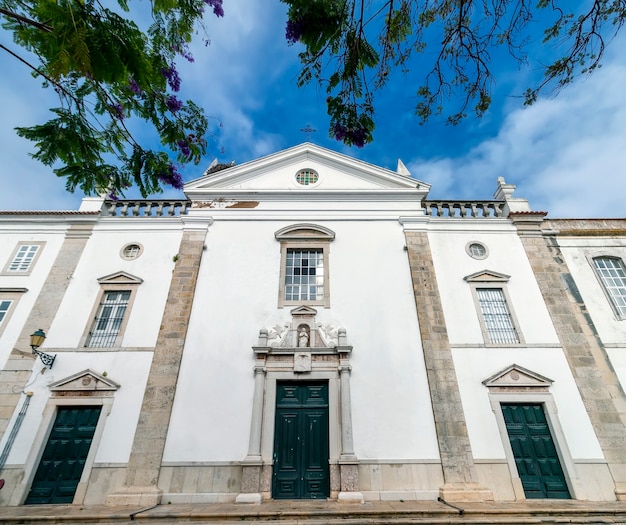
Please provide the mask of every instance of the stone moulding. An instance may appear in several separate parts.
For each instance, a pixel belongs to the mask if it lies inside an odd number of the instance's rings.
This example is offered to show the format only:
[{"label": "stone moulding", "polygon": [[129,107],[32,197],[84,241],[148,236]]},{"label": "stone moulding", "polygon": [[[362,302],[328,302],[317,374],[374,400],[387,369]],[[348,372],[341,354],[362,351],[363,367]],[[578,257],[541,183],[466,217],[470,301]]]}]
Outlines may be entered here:
[{"label": "stone moulding", "polygon": [[108,378],[89,369],[87,369],[57,381],[49,385],[49,389],[53,392],[68,392],[66,391],[77,392],[93,391],[104,392],[113,392],[119,389],[121,385]]}]

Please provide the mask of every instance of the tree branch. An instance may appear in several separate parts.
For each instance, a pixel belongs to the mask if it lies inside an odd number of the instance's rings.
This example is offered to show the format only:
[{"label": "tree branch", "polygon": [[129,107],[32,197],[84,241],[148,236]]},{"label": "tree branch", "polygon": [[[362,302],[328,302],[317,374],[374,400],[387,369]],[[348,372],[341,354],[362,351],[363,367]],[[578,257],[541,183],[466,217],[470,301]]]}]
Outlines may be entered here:
[{"label": "tree branch", "polygon": [[52,32],[54,29],[44,24],[42,24],[34,20],[30,19],[18,14],[0,7],[0,13],[10,18],[12,18],[26,24],[37,28],[45,32]]}]

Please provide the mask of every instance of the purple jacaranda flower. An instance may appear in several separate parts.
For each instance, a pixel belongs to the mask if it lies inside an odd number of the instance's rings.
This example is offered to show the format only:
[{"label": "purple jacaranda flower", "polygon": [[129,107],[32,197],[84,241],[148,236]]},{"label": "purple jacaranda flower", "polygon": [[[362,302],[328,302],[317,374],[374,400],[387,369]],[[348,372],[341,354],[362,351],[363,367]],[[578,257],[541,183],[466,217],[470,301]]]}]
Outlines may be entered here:
[{"label": "purple jacaranda flower", "polygon": [[186,140],[182,139],[177,142],[177,144],[181,153],[184,157],[191,157],[191,152],[188,141]]},{"label": "purple jacaranda flower", "polygon": [[133,78],[132,77],[129,81],[129,86],[132,92],[136,94],[142,94],[143,92],[139,86]]},{"label": "purple jacaranda flower", "polygon": [[174,65],[162,69],[161,72],[166,79],[172,91],[177,92],[180,90],[180,86],[181,82],[179,75]]},{"label": "purple jacaranda flower", "polygon": [[352,141],[355,146],[360,148],[364,147],[366,140],[366,130],[363,128],[357,128],[351,131],[351,137]]},{"label": "purple jacaranda flower", "polygon": [[333,127],[333,133],[335,137],[336,140],[341,141],[345,138],[346,135],[348,130],[343,125],[339,123],[335,123]]},{"label": "purple jacaranda flower", "polygon": [[170,185],[176,189],[182,189],[184,184],[181,174],[177,170],[176,166],[170,164],[165,171],[157,175],[158,179],[164,183]]},{"label": "purple jacaranda flower", "polygon": [[173,95],[169,95],[166,99],[165,103],[169,110],[173,113],[175,113],[181,109],[183,105],[183,102],[179,100]]},{"label": "purple jacaranda flower", "polygon": [[304,25],[302,20],[288,20],[286,24],[286,39],[289,44],[293,44],[299,41],[303,33]]},{"label": "purple jacaranda flower", "polygon": [[214,14],[218,17],[223,17],[224,13],[222,4],[222,0],[204,0],[204,3],[211,7],[212,7]]},{"label": "purple jacaranda flower", "polygon": [[123,120],[125,118],[124,111],[123,107],[121,103],[116,103],[118,104],[112,104],[110,107],[111,109],[119,120]]}]

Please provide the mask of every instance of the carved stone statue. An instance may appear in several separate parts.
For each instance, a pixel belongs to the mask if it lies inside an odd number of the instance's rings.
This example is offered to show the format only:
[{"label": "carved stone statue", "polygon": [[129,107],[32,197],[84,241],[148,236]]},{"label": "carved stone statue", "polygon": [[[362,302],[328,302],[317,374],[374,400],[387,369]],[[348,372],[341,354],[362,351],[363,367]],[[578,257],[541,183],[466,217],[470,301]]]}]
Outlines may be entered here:
[{"label": "carved stone statue", "polygon": [[299,332],[298,337],[298,347],[308,347],[309,341],[309,335],[307,331],[304,327],[302,327]]}]

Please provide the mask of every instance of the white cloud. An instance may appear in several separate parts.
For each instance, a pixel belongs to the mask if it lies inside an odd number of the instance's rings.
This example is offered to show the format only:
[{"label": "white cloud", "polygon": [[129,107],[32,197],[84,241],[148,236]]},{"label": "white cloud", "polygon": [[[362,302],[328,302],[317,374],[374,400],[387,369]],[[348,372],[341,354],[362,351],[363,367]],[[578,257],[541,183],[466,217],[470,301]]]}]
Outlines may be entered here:
[{"label": "white cloud", "polygon": [[[623,93],[626,82],[626,68],[619,65],[619,41],[614,41],[609,49],[615,55],[607,58],[605,66],[588,79],[580,79],[553,99],[542,99],[529,109],[509,109],[495,136],[485,138],[472,150],[464,150],[468,137],[476,142],[494,128],[482,122],[454,132],[458,140],[449,140],[433,126],[417,131],[399,116],[413,117],[410,102],[391,91],[391,104],[378,114],[380,131],[371,147],[359,151],[335,143],[330,146],[349,155],[356,155],[373,164],[395,164],[395,158],[401,155],[414,176],[432,185],[431,198],[490,199],[499,175],[518,187],[516,195],[529,199],[532,209],[549,211],[550,216],[625,216],[623,201],[626,190],[626,112]],[[308,123],[321,130],[310,139],[323,145],[328,119],[324,107],[324,96],[311,87],[308,92],[296,87],[298,47],[287,48],[284,37],[285,5],[276,1],[247,0],[227,3],[225,17],[218,19],[208,12],[205,21],[210,44],[206,48],[199,37],[192,45],[195,63],[180,62],[184,98],[192,99],[225,124],[221,129],[216,126],[217,143],[211,152],[222,161],[241,163],[308,139],[298,130]],[[43,91],[23,66],[5,54],[2,58],[3,81],[0,85],[0,98],[3,102],[3,116],[0,128],[0,209],[77,209],[81,196],[66,194],[64,181],[56,178],[51,170],[27,157],[34,149],[31,143],[16,136],[12,128],[44,122],[49,116],[47,109],[57,104],[52,90]],[[425,151],[451,151],[444,157],[406,159],[419,148]],[[206,164],[185,169],[186,180],[198,178],[213,158],[208,154]],[[0,30],[0,42],[10,44],[10,35]],[[227,149],[223,155],[219,153],[220,145]]]},{"label": "white cloud", "polygon": [[557,98],[543,98],[531,107],[512,111],[504,120],[497,136],[484,141],[465,154],[457,157],[428,160],[418,159],[409,164],[414,176],[432,184],[431,198],[490,198],[487,194],[495,189],[497,176],[504,176],[507,182],[517,185],[516,196],[528,198],[532,209],[547,211],[553,217],[622,217],[626,215],[624,200],[626,193],[626,108],[623,95],[626,82],[626,67],[610,63],[589,78],[582,78],[559,94]]}]

